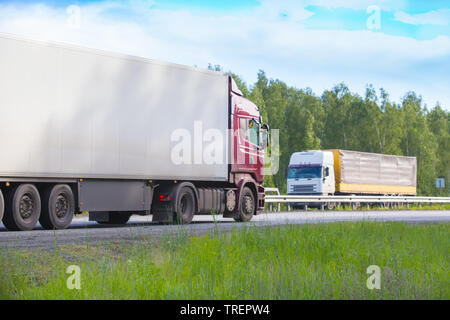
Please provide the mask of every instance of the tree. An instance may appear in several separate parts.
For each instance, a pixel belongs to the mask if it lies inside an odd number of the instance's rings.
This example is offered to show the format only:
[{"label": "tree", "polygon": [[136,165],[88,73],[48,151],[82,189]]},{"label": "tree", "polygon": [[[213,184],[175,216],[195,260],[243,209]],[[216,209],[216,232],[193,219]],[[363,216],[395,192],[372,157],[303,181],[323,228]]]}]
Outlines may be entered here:
[{"label": "tree", "polygon": [[436,175],[437,155],[436,157],[437,145],[437,140],[430,129],[424,115],[425,110],[421,107],[422,99],[412,92],[408,92],[405,96],[402,103],[402,111],[404,119],[404,138],[402,143],[404,155],[417,157],[418,173],[418,178],[417,182],[419,194],[427,195],[436,193],[434,186]]},{"label": "tree", "polygon": [[436,138],[437,140],[437,149],[436,154],[437,158],[436,171],[436,177],[441,177],[445,178],[446,183],[446,187],[445,194],[450,194],[450,123],[450,114],[442,109],[439,104],[427,114],[427,118],[428,126]]},{"label": "tree", "polygon": [[306,109],[306,114],[304,118],[305,120],[305,124],[304,129],[302,133],[302,138],[303,150],[316,150],[320,149],[320,139],[315,135],[314,128],[314,124],[315,122],[314,117],[310,111]]}]

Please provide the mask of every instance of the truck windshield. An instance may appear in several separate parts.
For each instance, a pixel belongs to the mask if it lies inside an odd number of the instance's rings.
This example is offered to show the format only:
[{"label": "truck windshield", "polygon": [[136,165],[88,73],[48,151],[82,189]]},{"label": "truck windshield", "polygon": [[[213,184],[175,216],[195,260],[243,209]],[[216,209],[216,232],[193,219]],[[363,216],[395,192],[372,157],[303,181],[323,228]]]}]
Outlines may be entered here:
[{"label": "truck windshield", "polygon": [[297,179],[316,178],[320,178],[322,170],[319,166],[318,168],[289,168],[288,173],[288,178],[291,179]]}]

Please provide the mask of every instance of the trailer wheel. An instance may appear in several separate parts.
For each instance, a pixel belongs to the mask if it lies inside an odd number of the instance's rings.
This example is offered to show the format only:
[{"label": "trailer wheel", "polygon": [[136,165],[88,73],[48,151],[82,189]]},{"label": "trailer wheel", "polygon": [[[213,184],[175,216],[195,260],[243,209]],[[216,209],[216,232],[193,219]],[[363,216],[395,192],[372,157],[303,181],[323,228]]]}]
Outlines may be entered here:
[{"label": "trailer wheel", "polygon": [[75,202],[73,193],[69,185],[56,185],[46,189],[43,194],[42,212],[39,221],[43,228],[48,230],[59,229],[65,229],[71,224],[75,209]]},{"label": "trailer wheel", "polygon": [[328,203],[327,204],[327,208],[328,210],[332,210],[335,209],[336,205],[337,206],[336,202],[330,202]]},{"label": "trailer wheel", "polygon": [[31,184],[23,184],[14,188],[9,194],[6,201],[7,203],[3,221],[4,224],[7,229],[13,231],[23,231],[32,230],[38,222],[41,211],[41,201],[39,193],[36,187]]},{"label": "trailer wheel", "polygon": [[177,197],[176,209],[175,216],[175,222],[182,224],[188,224],[192,222],[195,212],[195,195],[191,188],[187,187],[183,187],[180,191]]},{"label": "trailer wheel", "polygon": [[244,187],[241,196],[241,200],[240,207],[239,211],[235,215],[234,219],[239,222],[247,222],[251,220],[252,219],[255,212],[255,208],[256,208],[255,204],[254,195],[250,188],[246,187]]},{"label": "trailer wheel", "polygon": [[360,202],[355,202],[351,204],[352,210],[358,210],[360,208],[361,204]]},{"label": "trailer wheel", "polygon": [[5,207],[4,203],[4,199],[1,189],[0,191],[0,222],[1,222],[3,217],[4,211],[4,207]]}]

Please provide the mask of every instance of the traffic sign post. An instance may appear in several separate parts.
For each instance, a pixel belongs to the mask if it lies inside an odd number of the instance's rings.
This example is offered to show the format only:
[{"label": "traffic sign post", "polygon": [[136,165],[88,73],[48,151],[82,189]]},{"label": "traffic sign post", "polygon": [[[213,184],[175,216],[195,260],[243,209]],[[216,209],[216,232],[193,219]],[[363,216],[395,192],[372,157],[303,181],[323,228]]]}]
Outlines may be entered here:
[{"label": "traffic sign post", "polygon": [[440,189],[440,195],[442,195],[442,189],[446,188],[445,187],[445,179],[443,178],[437,178],[436,181],[436,188]]}]

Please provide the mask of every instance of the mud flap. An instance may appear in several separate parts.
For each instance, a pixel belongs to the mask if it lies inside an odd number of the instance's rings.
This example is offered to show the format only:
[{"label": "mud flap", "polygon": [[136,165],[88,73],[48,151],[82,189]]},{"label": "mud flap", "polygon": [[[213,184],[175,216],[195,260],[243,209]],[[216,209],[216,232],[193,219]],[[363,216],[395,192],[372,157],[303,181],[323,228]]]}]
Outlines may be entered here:
[{"label": "mud flap", "polygon": [[152,212],[152,221],[155,222],[162,223],[166,223],[170,224],[175,223],[175,211],[173,206],[171,202],[168,203],[153,205]]}]

